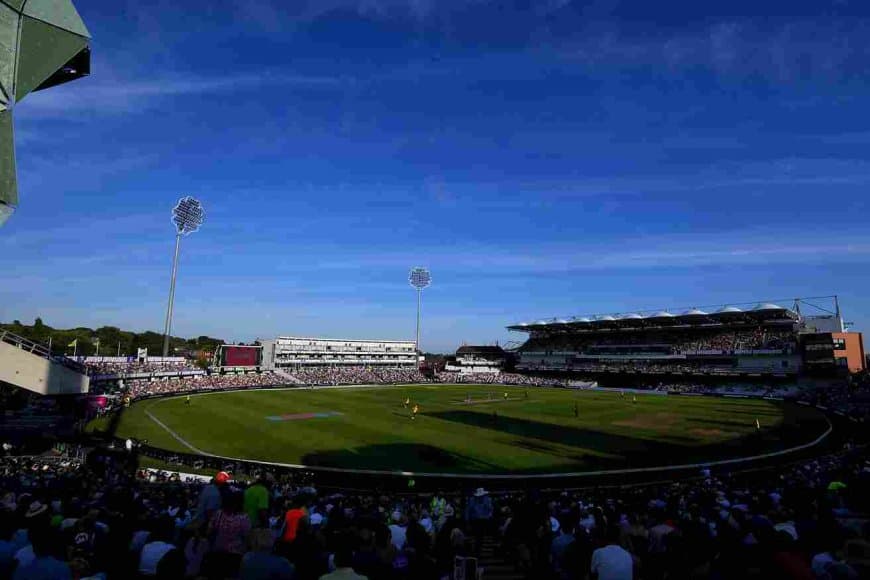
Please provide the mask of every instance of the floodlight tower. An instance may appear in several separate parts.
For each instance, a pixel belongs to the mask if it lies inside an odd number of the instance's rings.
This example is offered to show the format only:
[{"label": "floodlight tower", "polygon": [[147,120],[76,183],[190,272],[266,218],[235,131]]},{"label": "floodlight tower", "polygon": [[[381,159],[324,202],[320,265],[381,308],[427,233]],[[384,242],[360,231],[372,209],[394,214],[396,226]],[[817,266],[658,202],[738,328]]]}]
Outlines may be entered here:
[{"label": "floodlight tower", "polygon": [[420,330],[421,302],[422,290],[431,284],[431,274],[426,268],[420,267],[415,267],[410,270],[409,281],[410,285],[417,290],[417,307],[416,330],[415,350],[419,351]]},{"label": "floodlight tower", "polygon": [[164,330],[163,357],[168,356],[176,280],[181,238],[197,231],[203,222],[204,214],[201,204],[197,199],[189,196],[180,199],[172,212],[172,221],[176,228],[176,238],[169,297]]}]

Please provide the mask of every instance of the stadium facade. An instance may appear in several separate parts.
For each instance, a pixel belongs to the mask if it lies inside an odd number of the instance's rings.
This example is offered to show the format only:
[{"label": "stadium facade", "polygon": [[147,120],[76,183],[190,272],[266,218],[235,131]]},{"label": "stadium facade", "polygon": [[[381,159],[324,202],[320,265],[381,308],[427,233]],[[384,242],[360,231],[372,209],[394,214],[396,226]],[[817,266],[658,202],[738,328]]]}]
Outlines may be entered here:
[{"label": "stadium facade", "polygon": [[794,378],[804,374],[832,374],[862,371],[865,367],[863,337],[860,333],[846,332],[836,297],[834,310],[819,316],[806,316],[801,313],[801,300],[796,300],[793,309],[766,302],[749,307],[723,306],[712,312],[696,308],[676,314],[668,311],[588,316],[523,323],[509,326],[508,330],[528,333],[528,339],[518,350],[517,370],[528,372],[564,372],[602,376],[631,374],[642,375]]},{"label": "stadium facade", "polygon": [[412,368],[419,364],[414,341],[338,339],[333,339],[302,337],[279,337],[272,340],[263,340],[259,342],[263,345],[263,369],[335,366],[372,366],[406,368]]},{"label": "stadium facade", "polygon": [[446,361],[445,370],[449,372],[457,372],[461,374],[470,374],[485,373],[496,374],[501,372],[506,367],[509,356],[501,347],[485,345],[481,346],[463,345],[456,351],[455,356]]}]

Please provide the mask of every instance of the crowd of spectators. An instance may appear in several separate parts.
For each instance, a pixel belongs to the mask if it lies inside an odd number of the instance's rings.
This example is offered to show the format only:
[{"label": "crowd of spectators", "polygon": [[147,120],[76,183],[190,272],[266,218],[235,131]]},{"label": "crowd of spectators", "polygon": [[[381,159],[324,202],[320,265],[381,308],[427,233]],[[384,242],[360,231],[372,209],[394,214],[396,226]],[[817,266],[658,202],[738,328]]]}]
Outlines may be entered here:
[{"label": "crowd of spectators", "polygon": [[547,386],[558,387],[568,386],[568,380],[504,372],[499,373],[442,373],[436,378],[439,383],[455,384],[495,384],[521,386],[530,386],[543,387]]},{"label": "crowd of spectators", "polygon": [[658,354],[679,354],[710,351],[724,353],[742,350],[770,350],[789,352],[796,350],[796,332],[790,329],[753,326],[748,328],[692,329],[645,331],[631,330],[604,333],[539,335],[529,339],[521,349],[528,352],[566,352],[588,354],[605,354],[609,352],[654,352]]},{"label": "crowd of spectators", "polygon": [[157,362],[153,361],[141,362],[133,360],[128,362],[116,362],[90,361],[85,359],[84,363],[91,375],[109,375],[122,377],[127,375],[142,374],[166,373],[170,372],[174,373],[198,371],[199,370],[192,361],[185,360],[181,361],[175,361]]},{"label": "crowd of spectators", "polygon": [[291,578],[450,579],[457,561],[479,555],[484,538],[499,545],[501,558],[522,577],[540,579],[660,580],[681,578],[805,580],[856,579],[870,574],[870,528],[868,524],[870,465],[866,449],[855,447],[833,455],[756,473],[734,474],[702,472],[693,481],[645,486],[600,488],[588,490],[490,494],[481,488],[462,494],[398,494],[321,492],[287,474],[264,471],[251,483],[238,482],[222,471],[209,484],[137,473],[132,455],[93,453],[85,463],[12,458],[0,459],[0,579],[55,578]]},{"label": "crowd of spectators", "polygon": [[[279,374],[267,371],[258,373],[191,376],[125,380],[122,388],[116,383],[95,383],[91,389],[91,394],[117,394],[136,399],[142,397],[180,393],[290,385],[295,386],[313,386],[432,383],[441,384],[495,384],[542,387],[561,387],[570,386],[566,379],[505,372],[497,373],[453,373],[443,372],[434,376],[427,376],[414,369],[363,367],[320,367],[294,370],[291,374]],[[690,381],[651,383],[639,387],[653,390],[685,394],[724,394],[791,398],[838,409],[849,415],[870,418],[870,374],[857,375],[848,385],[827,385],[815,388],[788,384],[784,386],[756,384],[699,384]],[[21,406],[21,402],[33,399],[16,390],[15,395],[9,390],[0,390],[0,402],[9,399],[3,408],[14,409]]]},{"label": "crowd of spectators", "polygon": [[654,390],[677,394],[709,394],[783,398],[795,395],[801,391],[796,384],[771,385],[762,383],[731,383],[701,384],[690,382],[669,382],[655,384],[650,387]]},{"label": "crowd of spectators", "polygon": [[288,369],[288,373],[292,375],[302,385],[326,386],[335,385],[390,384],[426,383],[432,380],[422,374],[416,367],[404,368],[376,367],[364,366],[324,367],[307,367],[295,369]]},{"label": "crowd of spectators", "polygon": [[804,389],[798,394],[797,399],[813,405],[818,405],[842,412],[853,417],[870,420],[870,373],[864,372],[851,378],[848,384],[842,385],[829,385]]},{"label": "crowd of spectators", "polygon": [[128,395],[133,399],[149,396],[188,392],[193,392],[283,385],[288,379],[271,372],[260,373],[199,375],[195,376],[125,380],[123,388],[114,383],[96,384],[90,391],[95,394],[121,394]]},{"label": "crowd of spectators", "polygon": [[[684,359],[677,361],[658,362],[635,360],[622,361],[612,360],[605,362],[595,362],[575,360],[564,357],[549,357],[538,360],[528,360],[523,362],[522,368],[531,371],[551,371],[555,370],[582,373],[622,373],[645,374],[712,374],[719,373],[723,374],[734,373],[738,368],[731,362],[725,362],[714,364],[709,362],[699,363],[688,363]],[[772,363],[765,367],[754,367],[755,372],[766,370],[770,372],[781,371],[782,367]]]}]

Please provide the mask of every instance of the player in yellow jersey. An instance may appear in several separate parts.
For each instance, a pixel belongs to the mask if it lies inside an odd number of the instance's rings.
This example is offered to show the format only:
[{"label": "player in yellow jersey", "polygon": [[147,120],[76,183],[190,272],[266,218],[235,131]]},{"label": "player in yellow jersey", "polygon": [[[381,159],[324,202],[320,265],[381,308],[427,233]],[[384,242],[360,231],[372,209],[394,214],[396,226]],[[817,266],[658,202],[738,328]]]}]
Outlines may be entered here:
[{"label": "player in yellow jersey", "polygon": [[412,420],[415,419],[419,411],[419,405],[415,403],[412,409],[412,417],[411,415]]}]

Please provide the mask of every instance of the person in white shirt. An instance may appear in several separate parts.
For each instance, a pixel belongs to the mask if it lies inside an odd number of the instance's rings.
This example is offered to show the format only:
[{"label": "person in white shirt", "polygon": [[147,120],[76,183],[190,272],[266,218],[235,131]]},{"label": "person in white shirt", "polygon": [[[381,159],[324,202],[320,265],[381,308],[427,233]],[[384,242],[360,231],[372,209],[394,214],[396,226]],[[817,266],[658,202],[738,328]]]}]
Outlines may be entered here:
[{"label": "person in white shirt", "polygon": [[156,576],[158,565],[164,556],[177,547],[167,541],[170,539],[174,530],[174,521],[168,518],[163,518],[155,525],[155,529],[151,535],[151,540],[142,547],[138,570],[140,574],[148,576]]},{"label": "person in white shirt", "polygon": [[620,529],[617,525],[608,526],[606,537],[607,545],[594,551],[592,555],[590,572],[593,580],[633,580],[633,559],[630,553],[619,545]]},{"label": "person in white shirt", "polygon": [[391,534],[391,540],[396,549],[399,550],[403,549],[406,542],[407,530],[407,518],[400,512],[397,510],[392,513],[393,525],[392,523],[389,527]]}]

